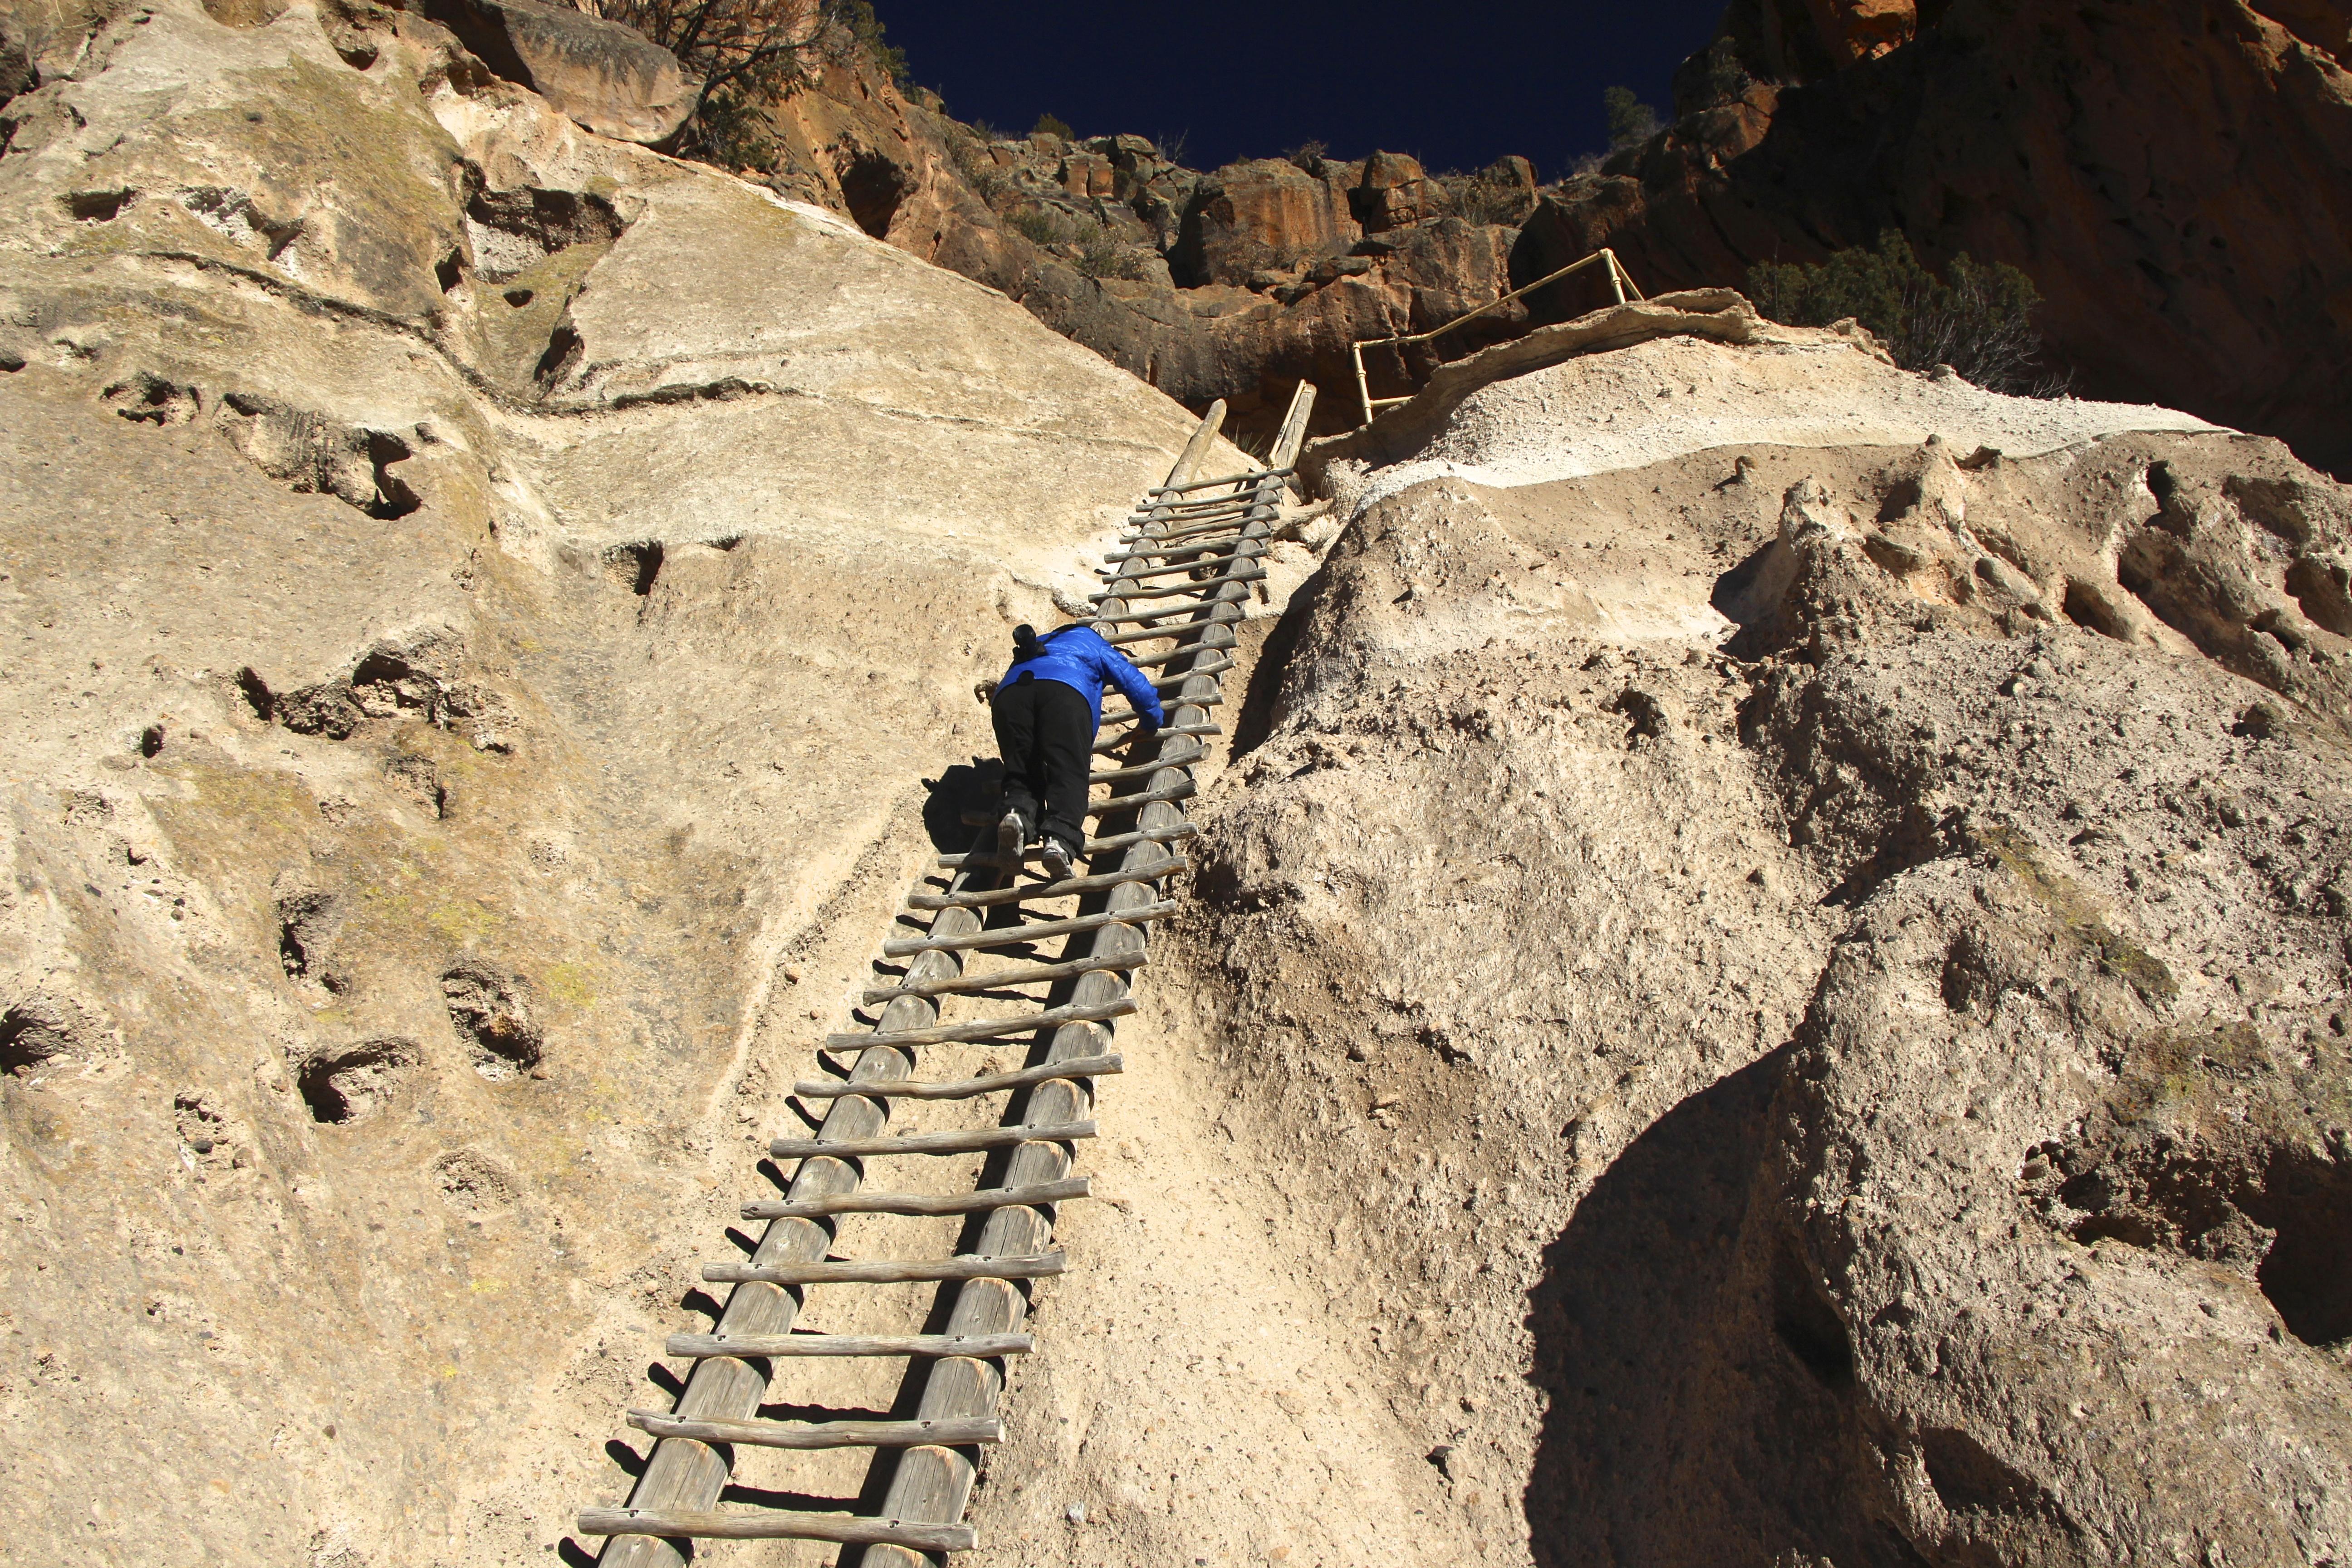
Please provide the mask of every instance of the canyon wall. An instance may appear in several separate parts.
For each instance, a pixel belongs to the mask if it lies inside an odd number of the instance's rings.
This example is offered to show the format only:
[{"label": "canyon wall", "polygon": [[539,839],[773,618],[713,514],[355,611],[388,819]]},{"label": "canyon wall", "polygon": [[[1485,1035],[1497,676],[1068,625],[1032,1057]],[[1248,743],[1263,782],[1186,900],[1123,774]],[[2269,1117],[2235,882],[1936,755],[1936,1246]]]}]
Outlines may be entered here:
[{"label": "canyon wall", "polygon": [[644,1373],[743,1198],[810,1041],[845,1020],[845,996],[930,839],[925,780],[966,778],[988,729],[970,693],[1021,619],[1045,621],[1088,582],[1078,562],[1190,435],[1183,410],[985,289],[750,184],[589,133],[412,15],[289,8],[247,26],[168,2],[34,33],[37,88],[10,101],[0,204],[0,579],[10,834],[0,924],[0,1156],[6,1191],[0,1376],[15,1553],[82,1563],[191,1557],[278,1565],[545,1557],[583,1505],[626,1489],[619,1412],[662,1397]]}]

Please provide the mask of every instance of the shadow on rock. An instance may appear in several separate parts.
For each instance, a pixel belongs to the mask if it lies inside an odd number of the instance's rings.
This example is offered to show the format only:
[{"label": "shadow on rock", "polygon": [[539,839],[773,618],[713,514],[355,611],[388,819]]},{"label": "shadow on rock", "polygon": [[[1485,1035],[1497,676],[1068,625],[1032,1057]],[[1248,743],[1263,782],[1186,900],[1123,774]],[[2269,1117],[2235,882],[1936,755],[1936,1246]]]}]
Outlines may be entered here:
[{"label": "shadow on rock", "polygon": [[1691,1453],[1723,1425],[1721,1374],[1728,1327],[1739,1319],[1741,1240],[1769,1130],[1770,1107],[1788,1056],[1783,1049],[1685,1100],[1622,1153],[1582,1201],[1569,1226],[1546,1253],[1546,1273],[1529,1295],[1527,1322],[1535,1339],[1532,1378],[1549,1405],[1523,1500],[1534,1560],[1543,1568],[1620,1562],[1699,1560],[1711,1547],[1733,1542],[1665,1541],[1713,1513],[1712,1531],[1729,1524],[1723,1511],[1683,1489],[1733,1456]]}]

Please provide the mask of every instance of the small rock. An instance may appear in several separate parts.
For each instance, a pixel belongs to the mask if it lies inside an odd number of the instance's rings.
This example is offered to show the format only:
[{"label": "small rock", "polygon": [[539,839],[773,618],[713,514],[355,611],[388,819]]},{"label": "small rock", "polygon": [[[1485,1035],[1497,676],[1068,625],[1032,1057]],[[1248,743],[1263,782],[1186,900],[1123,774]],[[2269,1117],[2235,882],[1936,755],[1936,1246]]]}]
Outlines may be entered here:
[{"label": "small rock", "polygon": [[194,1152],[199,1154],[207,1154],[213,1152],[215,1146],[215,1141],[208,1136],[199,1134],[190,1140],[190,1146]]},{"label": "small rock", "polygon": [[1083,1503],[1074,1502],[1067,1505],[1065,1511],[1066,1520],[1073,1525],[1082,1524],[1086,1521],[1087,1511]]}]

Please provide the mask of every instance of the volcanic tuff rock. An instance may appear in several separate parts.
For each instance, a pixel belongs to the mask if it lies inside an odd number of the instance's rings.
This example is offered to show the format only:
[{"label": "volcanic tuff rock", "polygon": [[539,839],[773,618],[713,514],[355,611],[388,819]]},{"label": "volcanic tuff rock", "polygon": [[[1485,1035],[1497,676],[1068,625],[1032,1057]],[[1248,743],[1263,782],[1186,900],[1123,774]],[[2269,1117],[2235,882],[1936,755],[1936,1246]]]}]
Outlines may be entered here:
[{"label": "volcanic tuff rock", "polygon": [[676,56],[628,27],[541,0],[427,0],[419,8],[449,28],[471,53],[502,76],[533,89],[557,110],[600,134],[644,143],[662,142],[677,132],[698,104],[700,82],[682,72]]},{"label": "volcanic tuff rock", "polygon": [[1958,251],[2024,268],[2047,301],[2035,318],[2062,363],[2079,367],[2087,392],[2154,400],[2286,439],[2309,461],[2352,472],[2352,193],[2341,173],[2352,153],[2352,84],[2343,7],[2272,0],[2177,0],[2126,12],[2093,5],[1966,0],[1915,9],[1908,0],[1821,0],[1809,5],[1733,0],[1714,47],[1692,58],[1677,79],[1675,123],[1654,139],[1550,191],[1522,235],[1513,273],[1523,282],[1601,244],[1619,248],[1645,289],[1736,283],[1753,261],[1803,261],[1897,228],[1938,269]]},{"label": "volcanic tuff rock", "polygon": [[[1286,615],[1248,624],[1186,917],[1153,954],[1067,1243],[971,1514],[996,1563],[2029,1563],[2341,1562],[2351,1546],[2352,971],[2347,971],[2352,498],[2279,447],[2160,408],[2004,399],[1894,369],[1861,334],[1774,329],[1716,289],[1577,319],[1452,365],[1422,401],[1317,454],[1328,509],[1286,519],[1276,583],[1314,573]],[[638,1454],[618,1412],[662,1401],[659,1336],[709,1321],[693,1285],[774,1135],[806,1124],[785,1091],[859,981],[906,882],[955,826],[983,728],[966,694],[1014,622],[1076,603],[1078,561],[1187,433],[1173,405],[986,291],[887,245],[1007,244],[916,107],[803,93],[781,124],[831,214],[585,131],[412,12],[160,4],[11,25],[0,192],[0,592],[12,828],[0,898],[0,1157],[6,1194],[0,1412],[22,1553],[303,1564],[551,1556],[579,1504],[623,1493]],[[1422,219],[1351,243],[1488,243],[1395,165],[1294,173]],[[999,144],[1022,191],[1171,181],[1124,138],[1101,148]],[[865,1460],[752,1455],[746,1488],[852,1499]],[[874,1328],[864,1296],[814,1291],[810,1326]],[[796,1547],[726,1543],[709,1562],[817,1561]],[[897,1370],[878,1363],[857,1397],[887,1408]]]},{"label": "volcanic tuff rock", "polygon": [[782,1100],[923,855],[927,776],[950,819],[986,728],[969,689],[1018,620],[1044,620],[1088,583],[1077,562],[1190,434],[1182,410],[985,290],[757,187],[586,132],[413,13],[369,13],[365,51],[307,4],[243,27],[167,0],[33,37],[39,87],[12,101],[0,184],[0,588],[10,828],[0,910],[0,1183],[5,1188],[0,1435],[11,1454],[11,1552],[67,1561],[198,1558],[268,1565],[547,1557],[577,1508],[628,1484],[605,1450],[663,1333],[703,1321],[677,1305],[792,1114]]},{"label": "volcanic tuff rock", "polygon": [[[2329,567],[2352,538],[2352,494],[2263,441],[2150,410],[2000,398],[1899,373],[1833,333],[1763,332],[1744,345],[1682,334],[1586,355],[1459,396],[1430,438],[1363,474],[1329,466],[1349,521],[1257,665],[1242,752],[1205,807],[1199,904],[1181,924],[1182,972],[1211,1058],[1257,1081],[1225,1114],[1269,1163],[1288,1129],[1315,1128],[1316,1158],[1284,1163],[1280,1213],[1337,1316],[1359,1322],[1395,1412],[1419,1428],[1481,1560],[1545,1563],[2252,1562],[2339,1561],[2352,1531],[2352,1275],[2342,1243],[2352,1190],[2347,643]],[[1801,390],[1844,409],[1849,429],[1795,422]],[[1906,407],[1905,383],[1950,400]]]}]

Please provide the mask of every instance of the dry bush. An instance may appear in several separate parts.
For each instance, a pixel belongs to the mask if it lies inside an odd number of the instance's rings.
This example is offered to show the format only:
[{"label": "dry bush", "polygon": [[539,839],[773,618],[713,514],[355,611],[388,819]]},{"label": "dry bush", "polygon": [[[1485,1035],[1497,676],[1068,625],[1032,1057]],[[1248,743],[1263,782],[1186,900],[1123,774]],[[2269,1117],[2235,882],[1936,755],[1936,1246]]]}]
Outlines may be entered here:
[{"label": "dry bush", "polygon": [[579,10],[631,26],[676,56],[686,69],[703,81],[696,109],[679,133],[678,151],[730,166],[769,166],[775,153],[764,132],[765,108],[794,90],[816,67],[863,53],[901,86],[908,86],[904,53],[887,45],[869,0],[572,0]]}]

